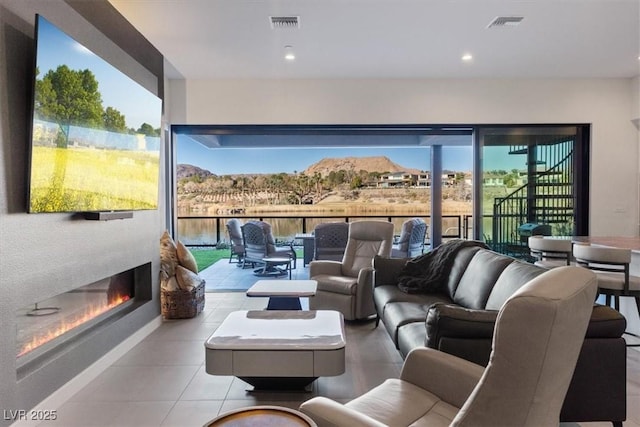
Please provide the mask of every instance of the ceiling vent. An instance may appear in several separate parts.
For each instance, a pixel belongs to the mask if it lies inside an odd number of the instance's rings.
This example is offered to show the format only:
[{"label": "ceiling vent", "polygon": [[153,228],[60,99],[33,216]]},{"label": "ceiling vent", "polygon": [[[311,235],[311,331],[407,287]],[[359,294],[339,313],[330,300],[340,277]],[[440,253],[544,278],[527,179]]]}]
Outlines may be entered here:
[{"label": "ceiling vent", "polygon": [[499,16],[492,20],[491,23],[486,28],[497,28],[514,27],[519,25],[524,18],[521,16]]},{"label": "ceiling vent", "polygon": [[270,16],[270,23],[272,29],[300,29],[300,16]]}]

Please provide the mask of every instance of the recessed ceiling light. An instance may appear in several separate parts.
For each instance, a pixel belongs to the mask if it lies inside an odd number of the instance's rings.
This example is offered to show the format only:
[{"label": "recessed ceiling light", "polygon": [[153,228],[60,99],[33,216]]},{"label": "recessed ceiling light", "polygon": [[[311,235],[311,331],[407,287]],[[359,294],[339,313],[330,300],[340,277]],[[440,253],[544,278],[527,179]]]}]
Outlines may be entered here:
[{"label": "recessed ceiling light", "polygon": [[468,62],[472,60],[473,58],[473,56],[471,54],[467,53],[465,53],[461,58],[463,61]]},{"label": "recessed ceiling light", "polygon": [[293,51],[292,46],[288,45],[287,44],[284,48],[285,53],[284,58],[288,61],[294,61],[296,57],[294,52]]}]

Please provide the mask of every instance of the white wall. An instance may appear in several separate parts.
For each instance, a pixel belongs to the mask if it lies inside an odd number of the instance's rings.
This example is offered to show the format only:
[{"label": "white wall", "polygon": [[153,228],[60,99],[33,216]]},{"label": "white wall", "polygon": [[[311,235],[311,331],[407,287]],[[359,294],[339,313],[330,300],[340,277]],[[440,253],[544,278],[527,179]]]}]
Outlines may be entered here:
[{"label": "white wall", "polygon": [[632,98],[631,113],[631,120],[640,120],[640,76],[636,76],[632,81],[631,86],[632,84],[631,91]]},{"label": "white wall", "polygon": [[592,123],[590,231],[592,235],[638,235],[638,133],[630,119],[637,93],[634,89],[637,79],[564,79],[542,80],[513,79],[435,80],[205,80],[171,81],[172,95],[176,100],[176,92],[184,94],[176,108],[176,121],[170,118],[172,124],[395,124],[409,123],[432,124],[493,124]]}]

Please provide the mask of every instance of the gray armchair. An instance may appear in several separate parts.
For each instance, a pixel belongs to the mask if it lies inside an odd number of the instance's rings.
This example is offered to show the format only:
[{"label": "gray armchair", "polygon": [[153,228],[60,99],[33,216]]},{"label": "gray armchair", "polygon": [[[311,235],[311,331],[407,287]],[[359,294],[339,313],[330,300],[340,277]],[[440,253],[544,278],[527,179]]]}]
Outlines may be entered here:
[{"label": "gray armchair", "polygon": [[403,222],[400,236],[397,242],[393,245],[391,257],[396,258],[405,258],[414,257],[420,255],[424,252],[424,243],[427,231],[427,225],[424,220],[417,218],[413,218]]},{"label": "gray armchair", "polygon": [[342,261],[320,260],[310,262],[310,278],[317,281],[317,288],[316,295],[309,300],[311,310],[336,310],[341,312],[346,320],[363,319],[375,314],[375,309],[373,301],[373,273],[372,262],[375,255],[388,258],[391,252],[393,233],[393,223],[381,221],[358,221],[349,223],[348,241]]},{"label": "gray armchair", "polygon": [[328,223],[322,223],[317,225],[314,230],[314,260],[327,260],[342,261],[348,240],[349,223],[345,222],[332,222]]},{"label": "gray armchair", "polygon": [[234,218],[227,221],[226,226],[228,236],[230,243],[230,252],[229,263],[231,263],[234,257],[236,258],[238,263],[242,262],[245,252],[244,248],[242,232],[242,223],[237,219]]},{"label": "gray armchair", "polygon": [[561,409],[586,332],[597,288],[595,275],[579,267],[569,266],[550,270],[532,280],[517,291],[504,303],[498,315],[490,359],[486,368],[455,356],[434,349],[418,347],[410,352],[405,361],[399,379],[390,379],[361,396],[343,405],[323,397],[316,397],[303,403],[299,408],[321,426],[465,426],[558,426]]},{"label": "gray armchair", "polygon": [[243,243],[245,251],[243,261],[243,267],[245,263],[258,264],[264,264],[263,258],[268,257],[288,257],[292,259],[294,270],[296,267],[296,254],[291,243],[287,246],[277,248],[270,224],[262,221],[249,221],[242,226]]}]

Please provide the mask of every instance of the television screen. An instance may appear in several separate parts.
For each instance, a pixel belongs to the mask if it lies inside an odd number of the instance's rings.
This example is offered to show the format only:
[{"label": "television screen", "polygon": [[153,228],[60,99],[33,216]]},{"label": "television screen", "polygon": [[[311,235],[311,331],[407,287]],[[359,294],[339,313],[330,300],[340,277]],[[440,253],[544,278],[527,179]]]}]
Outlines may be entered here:
[{"label": "television screen", "polygon": [[160,136],[162,100],[66,34],[41,16],[36,15],[36,52],[31,140],[28,212],[82,212],[156,209],[158,204],[158,190],[160,159]]}]

